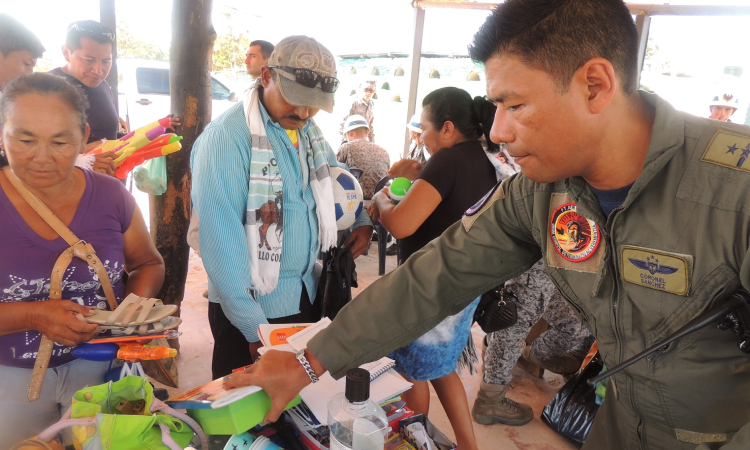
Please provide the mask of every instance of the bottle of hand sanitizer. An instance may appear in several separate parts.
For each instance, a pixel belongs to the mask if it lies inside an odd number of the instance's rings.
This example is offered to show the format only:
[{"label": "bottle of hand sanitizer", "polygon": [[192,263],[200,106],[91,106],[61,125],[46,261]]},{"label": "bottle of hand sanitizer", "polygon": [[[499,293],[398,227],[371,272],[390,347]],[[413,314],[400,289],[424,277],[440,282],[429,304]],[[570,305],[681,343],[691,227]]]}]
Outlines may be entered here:
[{"label": "bottle of hand sanitizer", "polygon": [[389,430],[387,419],[385,413],[381,407],[369,399],[370,373],[364,369],[356,368],[348,371],[346,375],[346,388],[344,393],[337,394],[328,401],[328,422],[330,430],[330,450],[383,450]]}]

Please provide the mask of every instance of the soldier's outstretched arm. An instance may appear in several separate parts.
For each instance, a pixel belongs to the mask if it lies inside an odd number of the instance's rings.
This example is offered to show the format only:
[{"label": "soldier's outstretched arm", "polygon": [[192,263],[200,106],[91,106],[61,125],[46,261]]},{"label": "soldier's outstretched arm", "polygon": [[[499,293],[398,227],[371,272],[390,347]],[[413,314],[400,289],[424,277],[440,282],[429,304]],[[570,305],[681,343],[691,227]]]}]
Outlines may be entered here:
[{"label": "soldier's outstretched arm", "polygon": [[501,283],[524,272],[541,258],[541,252],[531,230],[530,205],[518,186],[509,179],[489,193],[482,205],[474,208],[460,221],[452,226],[441,236],[410,257],[404,265],[374,283],[343,308],[331,325],[310,341],[309,349],[322,364],[336,378],[343,376],[348,369],[379,358],[417,338],[434,327],[443,319],[460,311],[481,294]]}]

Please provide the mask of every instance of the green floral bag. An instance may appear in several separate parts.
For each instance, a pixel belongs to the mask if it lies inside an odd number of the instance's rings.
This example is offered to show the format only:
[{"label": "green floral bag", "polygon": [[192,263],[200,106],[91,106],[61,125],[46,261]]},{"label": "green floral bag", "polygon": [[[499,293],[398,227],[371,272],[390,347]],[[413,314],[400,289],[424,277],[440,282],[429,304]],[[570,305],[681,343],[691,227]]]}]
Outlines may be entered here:
[{"label": "green floral bag", "polygon": [[176,450],[183,449],[189,445],[195,433],[199,436],[202,448],[208,448],[207,439],[199,425],[190,417],[169,407],[153,396],[153,387],[144,377],[128,376],[118,381],[86,388],[76,392],[71,408],[60,421],[40,434],[37,441],[50,442],[62,428],[72,427],[73,431],[75,448],[85,450]]}]

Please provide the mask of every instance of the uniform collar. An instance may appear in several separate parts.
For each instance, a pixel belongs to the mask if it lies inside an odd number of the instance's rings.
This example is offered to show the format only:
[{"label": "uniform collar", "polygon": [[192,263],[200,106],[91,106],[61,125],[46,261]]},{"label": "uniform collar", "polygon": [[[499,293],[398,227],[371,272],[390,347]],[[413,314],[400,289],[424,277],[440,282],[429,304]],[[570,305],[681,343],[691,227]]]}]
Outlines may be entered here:
[{"label": "uniform collar", "polygon": [[[644,163],[644,169],[633,185],[626,199],[621,208],[627,208],[647,185],[664,167],[684,144],[684,130],[685,124],[683,114],[675,110],[673,106],[657,95],[642,91],[637,92],[646,104],[655,110],[655,116],[649,145]],[[578,205],[577,209],[579,213],[599,223],[605,223],[606,219],[600,209],[597,198],[590,190],[588,185],[582,177],[572,177],[564,181],[566,190]]]}]

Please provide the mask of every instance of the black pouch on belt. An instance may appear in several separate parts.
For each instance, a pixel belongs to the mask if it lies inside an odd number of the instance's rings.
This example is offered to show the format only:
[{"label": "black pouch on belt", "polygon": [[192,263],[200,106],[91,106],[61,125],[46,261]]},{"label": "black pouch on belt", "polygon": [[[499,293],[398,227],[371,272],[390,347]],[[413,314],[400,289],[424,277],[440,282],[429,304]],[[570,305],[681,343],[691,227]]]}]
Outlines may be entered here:
[{"label": "black pouch on belt", "polygon": [[515,324],[518,320],[517,307],[517,298],[510,290],[501,285],[483,294],[477,307],[474,314],[474,319],[485,333],[490,333],[507,328]]}]

